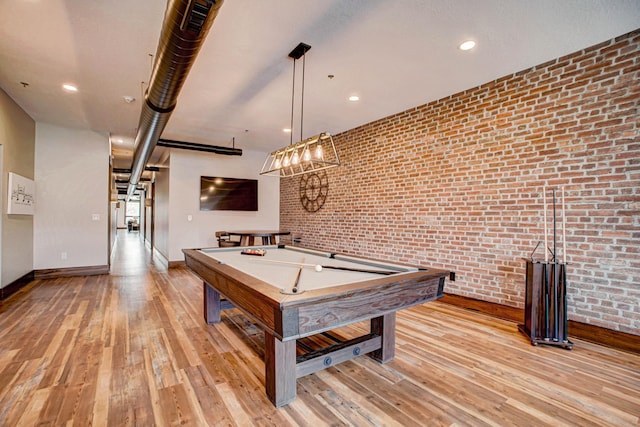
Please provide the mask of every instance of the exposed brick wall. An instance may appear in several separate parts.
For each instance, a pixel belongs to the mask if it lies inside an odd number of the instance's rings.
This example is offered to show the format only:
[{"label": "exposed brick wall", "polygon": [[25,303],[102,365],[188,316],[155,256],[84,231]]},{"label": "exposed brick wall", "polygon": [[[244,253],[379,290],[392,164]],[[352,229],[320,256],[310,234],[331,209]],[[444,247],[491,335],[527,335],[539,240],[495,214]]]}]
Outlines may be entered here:
[{"label": "exposed brick wall", "polygon": [[[299,176],[281,180],[281,228],[301,233],[303,245],[376,258],[455,270],[456,282],[447,281],[445,292],[523,308],[525,258],[543,237],[542,188],[565,186],[569,319],[640,335],[640,30],[610,41],[451,96],[350,130],[334,137],[343,166],[329,170],[329,194],[324,207],[314,214],[304,211],[299,200]],[[536,258],[544,257],[540,247]]]}]

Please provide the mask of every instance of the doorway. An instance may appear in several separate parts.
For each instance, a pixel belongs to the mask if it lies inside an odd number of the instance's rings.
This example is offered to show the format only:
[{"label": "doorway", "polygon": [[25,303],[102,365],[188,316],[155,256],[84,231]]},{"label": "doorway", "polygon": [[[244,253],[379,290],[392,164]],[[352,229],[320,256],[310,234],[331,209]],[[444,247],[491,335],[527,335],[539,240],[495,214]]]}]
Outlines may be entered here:
[{"label": "doorway", "polygon": [[125,200],[124,207],[124,222],[126,225],[128,232],[136,231],[140,231],[141,225],[141,217],[140,215],[141,211],[140,207],[141,203],[140,198],[132,198],[128,201]]}]

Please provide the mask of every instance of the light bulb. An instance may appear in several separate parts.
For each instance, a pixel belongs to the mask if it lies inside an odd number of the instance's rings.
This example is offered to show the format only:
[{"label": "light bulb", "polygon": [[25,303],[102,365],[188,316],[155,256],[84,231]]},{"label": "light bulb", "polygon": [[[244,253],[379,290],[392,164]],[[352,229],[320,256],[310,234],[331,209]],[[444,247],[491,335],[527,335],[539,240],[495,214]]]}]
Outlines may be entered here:
[{"label": "light bulb", "polygon": [[463,51],[467,51],[472,49],[475,47],[476,43],[475,41],[471,40],[466,40],[459,45],[458,48]]},{"label": "light bulb", "polygon": [[300,160],[300,158],[297,151],[295,151],[292,157],[292,163],[295,165],[299,164]]},{"label": "light bulb", "polygon": [[305,148],[304,152],[303,153],[303,160],[305,161],[309,161],[311,160],[311,156],[310,152],[308,148]]},{"label": "light bulb", "polygon": [[68,84],[68,83],[62,85],[65,90],[69,92],[77,92],[78,90],[77,86],[76,86],[72,84]]},{"label": "light bulb", "polygon": [[315,157],[318,159],[322,159],[323,155],[322,145],[318,144],[315,151]]},{"label": "light bulb", "polygon": [[285,155],[283,162],[283,165],[284,167],[288,167],[290,164],[290,160],[288,155]]},{"label": "light bulb", "polygon": [[281,167],[281,162],[280,158],[276,158],[274,166],[275,166],[275,169],[280,169]]}]

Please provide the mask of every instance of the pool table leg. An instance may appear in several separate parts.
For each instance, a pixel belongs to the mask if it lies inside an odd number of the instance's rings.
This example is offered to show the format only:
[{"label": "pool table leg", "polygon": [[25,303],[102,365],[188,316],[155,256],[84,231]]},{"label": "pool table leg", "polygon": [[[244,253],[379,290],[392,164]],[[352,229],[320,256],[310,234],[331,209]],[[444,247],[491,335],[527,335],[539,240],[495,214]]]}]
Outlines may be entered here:
[{"label": "pool table leg", "polygon": [[296,398],[296,340],[282,341],[265,329],[265,385],[266,393],[271,402],[277,407],[288,404]]},{"label": "pool table leg", "polygon": [[381,348],[370,353],[369,356],[380,363],[385,363],[392,360],[394,358],[395,350],[395,336],[396,316],[396,312],[391,312],[379,317],[372,318],[370,322],[371,328],[371,333],[381,336]]},{"label": "pool table leg", "polygon": [[204,299],[203,297],[204,304],[203,311],[206,324],[211,324],[220,323],[221,319],[221,298],[220,293],[215,290],[212,286],[203,281],[203,285]]}]

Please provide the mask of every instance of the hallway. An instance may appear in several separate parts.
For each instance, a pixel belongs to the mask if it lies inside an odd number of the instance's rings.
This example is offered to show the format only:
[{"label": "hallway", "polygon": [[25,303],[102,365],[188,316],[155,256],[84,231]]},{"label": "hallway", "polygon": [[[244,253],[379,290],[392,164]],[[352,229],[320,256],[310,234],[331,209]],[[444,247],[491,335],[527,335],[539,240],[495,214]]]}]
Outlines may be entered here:
[{"label": "hallway", "polygon": [[111,260],[111,275],[118,276],[133,276],[142,275],[148,272],[152,269],[159,271],[167,270],[162,263],[152,256],[151,249],[144,244],[142,231],[129,231],[126,229],[118,229],[116,235],[116,242],[113,249]]}]

